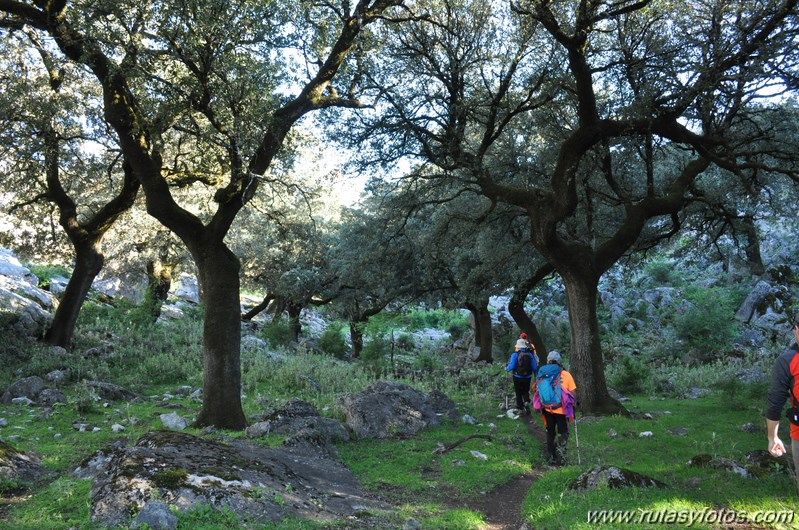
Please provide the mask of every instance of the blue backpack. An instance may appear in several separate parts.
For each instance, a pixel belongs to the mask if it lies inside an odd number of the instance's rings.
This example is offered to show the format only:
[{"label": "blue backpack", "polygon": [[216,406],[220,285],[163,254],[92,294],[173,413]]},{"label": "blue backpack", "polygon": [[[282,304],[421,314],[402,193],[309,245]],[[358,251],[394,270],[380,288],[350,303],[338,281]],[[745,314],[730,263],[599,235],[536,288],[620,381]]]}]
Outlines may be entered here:
[{"label": "blue backpack", "polygon": [[546,410],[553,410],[559,408],[562,403],[562,393],[560,376],[562,369],[558,364],[547,364],[539,368],[536,381],[536,386],[542,408]]}]

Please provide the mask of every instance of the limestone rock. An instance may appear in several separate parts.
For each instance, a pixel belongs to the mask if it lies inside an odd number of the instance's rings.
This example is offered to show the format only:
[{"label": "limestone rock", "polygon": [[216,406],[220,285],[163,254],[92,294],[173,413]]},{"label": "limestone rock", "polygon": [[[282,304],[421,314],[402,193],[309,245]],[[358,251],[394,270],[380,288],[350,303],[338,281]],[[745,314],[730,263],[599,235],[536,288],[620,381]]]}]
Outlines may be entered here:
[{"label": "limestone rock", "polygon": [[431,426],[441,425],[435,409],[428,396],[414,389],[408,385],[394,382],[377,382],[362,393],[346,395],[339,401],[344,411],[347,425],[359,438],[386,438],[400,434],[412,434]]},{"label": "limestone rock", "polygon": [[611,489],[617,489],[629,487],[646,487],[667,488],[668,485],[655,479],[630,470],[611,466],[598,466],[578,476],[568,487],[568,489],[581,491],[586,490],[592,490],[602,486],[606,486]]},{"label": "limestone rock", "polygon": [[159,431],[146,434],[134,446],[116,451],[103,471],[99,472],[92,486],[90,515],[93,521],[108,527],[127,523],[131,512],[141,511],[149,501],[156,499],[185,510],[202,503],[220,509],[225,507],[256,525],[279,521],[290,516],[320,521],[356,517],[371,509],[377,509],[383,506],[365,498],[352,473],[340,462],[319,454],[307,455],[235,441],[227,444],[179,432]]}]

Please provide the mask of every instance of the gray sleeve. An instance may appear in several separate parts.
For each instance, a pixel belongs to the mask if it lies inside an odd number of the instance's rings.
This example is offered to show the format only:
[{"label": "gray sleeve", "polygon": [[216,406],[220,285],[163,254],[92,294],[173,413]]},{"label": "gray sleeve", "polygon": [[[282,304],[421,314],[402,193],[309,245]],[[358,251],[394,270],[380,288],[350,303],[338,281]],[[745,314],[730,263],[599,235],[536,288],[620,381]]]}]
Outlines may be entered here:
[{"label": "gray sleeve", "polygon": [[783,354],[777,360],[773,368],[771,386],[768,395],[767,401],[766,418],[775,421],[780,421],[782,410],[789,395],[790,389],[793,384],[793,379],[790,373],[790,360],[794,356]]}]

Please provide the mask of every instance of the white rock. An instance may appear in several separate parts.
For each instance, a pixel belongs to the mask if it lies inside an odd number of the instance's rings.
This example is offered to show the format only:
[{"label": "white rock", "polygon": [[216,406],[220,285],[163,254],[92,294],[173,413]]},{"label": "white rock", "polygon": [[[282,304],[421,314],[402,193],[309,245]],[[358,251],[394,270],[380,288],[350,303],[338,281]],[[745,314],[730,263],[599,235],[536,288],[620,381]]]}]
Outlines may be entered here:
[{"label": "white rock", "polygon": [[653,432],[651,431],[646,431],[639,433],[639,437],[645,438],[649,438],[653,437]]},{"label": "white rock", "polygon": [[488,460],[488,456],[478,451],[473,450],[469,452],[471,455],[480,460],[486,461]]},{"label": "white rock", "polygon": [[116,423],[111,426],[112,431],[116,433],[126,430],[124,426],[117,423]]},{"label": "white rock", "polygon": [[167,428],[173,430],[182,430],[186,428],[187,424],[186,420],[181,417],[176,413],[172,413],[168,414],[161,414],[160,419],[163,425]]}]

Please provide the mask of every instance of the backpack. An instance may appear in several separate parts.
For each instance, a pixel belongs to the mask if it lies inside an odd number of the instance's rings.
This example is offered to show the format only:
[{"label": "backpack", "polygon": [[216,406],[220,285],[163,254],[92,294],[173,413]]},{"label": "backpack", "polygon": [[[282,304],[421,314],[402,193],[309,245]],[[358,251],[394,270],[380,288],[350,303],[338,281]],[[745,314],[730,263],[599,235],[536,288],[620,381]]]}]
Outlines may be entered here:
[{"label": "backpack", "polygon": [[515,374],[521,377],[529,377],[535,374],[537,368],[537,364],[532,353],[529,349],[522,349],[518,351],[517,356],[516,365],[514,371]]},{"label": "backpack", "polygon": [[536,391],[542,408],[546,410],[553,410],[559,408],[562,403],[562,393],[560,376],[562,369],[558,364],[547,364],[539,369],[536,381]]}]

